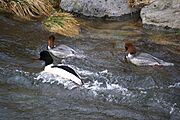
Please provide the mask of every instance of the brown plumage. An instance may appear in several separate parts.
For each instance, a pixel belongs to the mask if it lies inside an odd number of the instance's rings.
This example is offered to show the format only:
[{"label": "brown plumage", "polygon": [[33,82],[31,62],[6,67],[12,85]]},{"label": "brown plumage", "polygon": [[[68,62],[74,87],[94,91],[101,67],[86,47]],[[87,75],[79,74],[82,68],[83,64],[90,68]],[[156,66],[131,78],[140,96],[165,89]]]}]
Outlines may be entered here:
[{"label": "brown plumage", "polygon": [[125,45],[125,50],[129,52],[128,53],[132,54],[136,54],[137,49],[135,47],[131,42],[126,42]]},{"label": "brown plumage", "polygon": [[52,36],[49,36],[48,43],[48,45],[50,48],[54,48],[55,40],[55,39],[54,35],[50,35]]}]

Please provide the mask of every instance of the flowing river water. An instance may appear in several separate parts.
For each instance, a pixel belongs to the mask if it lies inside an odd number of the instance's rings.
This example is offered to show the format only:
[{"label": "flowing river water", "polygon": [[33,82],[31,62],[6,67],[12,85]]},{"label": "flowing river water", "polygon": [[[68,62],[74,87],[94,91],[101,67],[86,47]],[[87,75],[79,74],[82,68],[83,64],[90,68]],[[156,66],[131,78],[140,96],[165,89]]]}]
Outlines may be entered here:
[{"label": "flowing river water", "polygon": [[[62,61],[71,66],[82,76],[84,84],[80,86],[56,76],[51,75],[43,72],[43,61],[32,60],[39,57],[39,51],[47,49],[47,38],[51,33],[44,30],[39,22],[22,22],[13,20],[2,14],[0,17],[0,120],[18,120],[22,119],[43,120],[96,120],[180,120],[180,37],[179,33],[151,31],[143,28],[140,22],[135,19],[114,21],[110,20],[98,20],[90,19],[86,21],[79,37],[74,38],[64,37],[59,35],[55,35],[57,39],[57,44],[65,44],[82,53],[86,58],[69,58]],[[128,40],[134,42],[138,49],[151,54],[168,62],[172,62],[176,65],[172,67],[140,67],[124,62],[124,40]],[[56,64],[61,60],[54,57]]]}]

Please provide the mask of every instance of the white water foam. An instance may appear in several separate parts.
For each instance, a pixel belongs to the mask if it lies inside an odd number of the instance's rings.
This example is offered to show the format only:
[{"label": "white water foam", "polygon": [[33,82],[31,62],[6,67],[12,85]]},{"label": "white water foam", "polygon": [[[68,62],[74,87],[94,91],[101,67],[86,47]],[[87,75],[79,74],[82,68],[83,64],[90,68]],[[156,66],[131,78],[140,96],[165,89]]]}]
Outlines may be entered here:
[{"label": "white water foam", "polygon": [[32,78],[36,79],[37,74],[35,73],[28,72],[21,70],[16,69],[15,72],[19,73],[29,78],[29,77],[33,77]]},{"label": "white water foam", "polygon": [[53,75],[43,71],[39,73],[38,77],[35,79],[40,80],[42,80],[43,83],[57,84],[61,84],[64,85],[64,88],[71,90],[78,87],[81,89],[87,89],[91,91],[94,95],[94,96],[99,95],[97,94],[101,92],[114,91],[116,93],[126,96],[130,96],[132,94],[128,89],[121,86],[117,84],[110,83],[108,82],[109,80],[101,82],[97,81],[99,80],[94,80],[102,77],[105,73],[107,76],[107,74],[111,75],[112,74],[107,71],[108,70],[104,70],[100,72],[95,72],[95,73],[90,71],[84,70],[83,70],[76,68],[77,73],[83,76],[88,76],[85,78],[92,78],[93,75],[93,80],[85,83],[81,86],[79,86],[70,80],[68,80],[56,75]]},{"label": "white water foam", "polygon": [[[70,90],[79,86],[72,81],[67,79],[65,79],[57,75],[55,75],[48,73],[44,71],[42,71],[42,73],[41,71],[35,79],[38,80],[42,80],[43,83],[57,84],[61,84],[65,86],[63,87],[66,88]],[[78,74],[86,76],[96,75],[96,76],[99,74],[95,74],[92,72],[78,69],[73,66],[70,66],[74,69],[75,68],[77,70]]]},{"label": "white water foam", "polygon": [[19,73],[20,73],[24,74],[28,76],[30,73],[25,71],[19,70],[16,69],[15,71]]},{"label": "white water foam", "polygon": [[175,106],[178,104],[174,103],[170,109],[170,112],[168,113],[172,114],[174,112],[175,108]]},{"label": "white water foam", "polygon": [[180,88],[180,82],[177,82],[179,83],[175,83],[174,85],[169,85],[168,88]]},{"label": "white water foam", "polygon": [[84,84],[83,87],[94,92],[96,95],[97,92],[110,91],[115,91],[119,93],[121,93],[121,95],[128,96],[132,95],[130,94],[132,93],[128,91],[128,89],[121,86],[117,84],[111,84],[107,82],[105,82],[105,85],[103,85],[104,83],[96,81],[95,81],[92,83],[89,82]]}]

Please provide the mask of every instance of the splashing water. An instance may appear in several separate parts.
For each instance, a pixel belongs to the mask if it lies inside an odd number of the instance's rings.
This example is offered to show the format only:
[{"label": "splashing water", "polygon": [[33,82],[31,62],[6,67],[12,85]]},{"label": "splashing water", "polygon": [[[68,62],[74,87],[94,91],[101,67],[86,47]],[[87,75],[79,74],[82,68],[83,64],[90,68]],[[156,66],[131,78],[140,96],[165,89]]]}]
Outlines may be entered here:
[{"label": "splashing water", "polygon": [[[105,74],[110,74],[110,75],[112,74],[107,72],[109,71],[105,70],[98,73],[94,73],[90,71],[84,70],[82,70],[78,69],[78,73],[83,76],[90,76],[94,76],[94,79],[90,81],[86,82],[81,86],[79,86],[73,82],[69,80],[68,80],[56,75],[53,75],[43,71],[39,73],[39,75],[34,79],[41,80],[42,80],[43,83],[57,84],[57,85],[61,84],[65,87],[64,88],[71,90],[75,88],[80,87],[81,89],[85,89],[90,90],[94,93],[95,96],[100,92],[112,91],[120,93],[125,96],[130,96],[132,93],[128,91],[128,89],[121,86],[117,84],[109,83],[107,81],[103,82],[99,82],[98,80],[94,80],[100,78],[101,76]],[[84,77],[86,78],[88,77]]]}]

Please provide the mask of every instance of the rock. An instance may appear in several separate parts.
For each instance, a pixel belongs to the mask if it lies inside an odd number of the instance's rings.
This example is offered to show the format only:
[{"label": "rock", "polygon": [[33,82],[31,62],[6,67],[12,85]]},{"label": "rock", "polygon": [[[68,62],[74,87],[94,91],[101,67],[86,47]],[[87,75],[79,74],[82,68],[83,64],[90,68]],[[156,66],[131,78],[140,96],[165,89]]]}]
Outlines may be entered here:
[{"label": "rock", "polygon": [[155,0],[155,1],[151,3],[151,4],[144,7],[141,11],[141,15],[142,21],[144,25],[152,25],[165,28],[171,28],[180,29],[180,0]]},{"label": "rock", "polygon": [[79,13],[84,15],[87,16],[102,17],[107,16],[112,17],[116,17],[121,16],[126,14],[130,14],[130,13],[138,11],[138,9],[132,8],[128,6],[127,0],[61,0],[60,6],[63,10],[71,12]]}]

